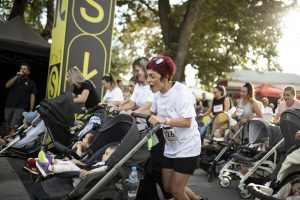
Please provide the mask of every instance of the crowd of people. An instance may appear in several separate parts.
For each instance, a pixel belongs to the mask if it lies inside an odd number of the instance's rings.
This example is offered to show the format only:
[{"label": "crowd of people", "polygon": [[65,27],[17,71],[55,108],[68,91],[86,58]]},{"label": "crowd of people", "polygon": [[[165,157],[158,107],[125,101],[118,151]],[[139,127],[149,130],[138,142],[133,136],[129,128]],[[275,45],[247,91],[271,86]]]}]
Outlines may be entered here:
[{"label": "crowd of people", "polygon": [[[102,86],[105,90],[105,94],[101,101],[92,81],[86,79],[77,67],[71,68],[66,74],[66,81],[72,88],[74,104],[82,104],[88,109],[100,105],[107,105],[113,110],[117,110],[121,113],[128,114],[135,112],[150,115],[149,123],[152,125],[161,124],[161,129],[157,134],[161,142],[161,151],[151,151],[152,157],[162,157],[160,161],[155,161],[158,168],[155,173],[161,174],[162,179],[156,177],[155,181],[160,185],[166,198],[173,197],[177,199],[206,199],[196,195],[186,184],[196,168],[197,158],[201,151],[201,140],[199,128],[197,121],[207,116],[219,122],[217,126],[212,127],[212,132],[215,138],[224,138],[224,129],[229,129],[231,120],[236,120],[238,127],[255,117],[263,119],[265,115],[272,116],[268,120],[275,124],[279,123],[281,113],[288,109],[300,109],[300,101],[295,98],[296,92],[292,86],[287,86],[283,91],[283,96],[274,113],[274,105],[270,104],[266,96],[259,101],[255,97],[255,91],[253,85],[247,81],[240,89],[240,100],[234,100],[227,94],[224,86],[218,85],[213,88],[213,100],[209,102],[204,92],[201,101],[197,101],[187,86],[172,79],[176,72],[176,65],[170,57],[161,55],[148,60],[145,56],[135,60],[132,65],[134,76],[130,81],[125,95],[123,84],[121,80],[117,81],[112,74],[105,74],[102,79]],[[22,120],[22,116],[26,117],[24,123],[28,122],[30,113],[34,111],[36,88],[35,83],[29,79],[30,69],[29,64],[22,64],[19,72],[6,83],[6,87],[10,89],[5,110],[5,118],[8,131],[8,137],[13,133]],[[106,170],[104,163],[85,169],[77,165],[85,165],[79,161],[65,162],[53,159],[44,154],[42,159],[37,160],[37,167],[45,177],[50,173],[56,173],[70,169],[78,171],[84,175],[99,171],[95,168]],[[78,155],[83,155],[93,137],[91,132],[82,142],[76,143],[73,147]],[[153,199],[152,187],[141,199]],[[108,147],[108,157],[115,151],[115,147]],[[7,143],[6,138],[0,140],[0,144]],[[226,113],[226,117],[220,117],[219,113]],[[154,182],[148,176],[144,179]],[[144,184],[152,185],[148,182]],[[32,115],[30,121],[32,122]]]}]

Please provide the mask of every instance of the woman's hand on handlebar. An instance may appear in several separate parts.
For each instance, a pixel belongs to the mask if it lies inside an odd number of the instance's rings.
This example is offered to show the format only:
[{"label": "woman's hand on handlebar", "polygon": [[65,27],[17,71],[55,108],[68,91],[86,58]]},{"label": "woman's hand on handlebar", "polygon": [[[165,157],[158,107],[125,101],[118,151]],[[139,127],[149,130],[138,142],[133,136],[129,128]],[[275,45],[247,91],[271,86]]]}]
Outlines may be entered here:
[{"label": "woman's hand on handlebar", "polygon": [[157,124],[165,124],[166,123],[166,119],[162,117],[158,117],[158,116],[153,115],[148,119],[150,120],[148,120],[151,125],[155,126]]},{"label": "woman's hand on handlebar", "polygon": [[115,110],[118,111],[119,111],[119,108],[117,107],[110,107],[109,109],[109,113],[113,113]]},{"label": "woman's hand on handlebar", "polygon": [[121,112],[120,110],[120,114],[125,114],[130,115],[134,112],[131,110],[122,110]]}]

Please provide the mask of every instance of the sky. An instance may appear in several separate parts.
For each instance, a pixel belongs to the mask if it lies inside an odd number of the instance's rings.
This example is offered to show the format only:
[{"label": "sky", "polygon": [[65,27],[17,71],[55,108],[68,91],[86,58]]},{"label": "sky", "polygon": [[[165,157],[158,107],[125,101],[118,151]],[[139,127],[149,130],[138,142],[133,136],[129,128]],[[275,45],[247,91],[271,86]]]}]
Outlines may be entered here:
[{"label": "sky", "polygon": [[283,72],[295,73],[300,75],[300,24],[300,5],[299,3],[298,7],[292,10],[288,13],[284,19],[284,21],[282,27],[283,35],[281,39],[278,44],[278,48],[279,56],[278,60],[283,69]]}]

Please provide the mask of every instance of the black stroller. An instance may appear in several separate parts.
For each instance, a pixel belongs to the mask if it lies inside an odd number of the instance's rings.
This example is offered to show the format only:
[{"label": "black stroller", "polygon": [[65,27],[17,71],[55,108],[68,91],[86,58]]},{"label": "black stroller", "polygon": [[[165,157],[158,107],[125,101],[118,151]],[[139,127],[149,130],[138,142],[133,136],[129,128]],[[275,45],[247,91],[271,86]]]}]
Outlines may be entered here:
[{"label": "black stroller", "polygon": [[[53,151],[61,145],[66,146],[70,145],[72,141],[73,135],[71,135],[69,129],[73,126],[75,119],[73,98],[72,93],[68,92],[54,98],[41,101],[40,105],[37,110],[45,124],[47,128],[47,131],[44,137],[43,148],[50,149],[54,147]],[[49,135],[51,139],[50,143],[48,139]]]},{"label": "black stroller", "polygon": [[[46,99],[41,101],[39,106],[37,106],[37,111],[39,115],[35,118],[30,127],[25,130],[23,128],[24,125],[21,126],[16,133],[14,139],[4,148],[0,152],[1,154],[5,151],[12,151],[15,155],[19,155],[24,158],[31,157],[35,157],[42,146],[46,146],[47,142],[49,144],[49,148],[53,147],[53,144],[58,144],[69,145],[71,142],[72,136],[69,132],[69,128],[73,125],[74,121],[74,117],[73,98],[71,93],[65,93],[61,95],[52,99]],[[48,138],[48,133],[53,141],[49,142]]]},{"label": "black stroller", "polygon": [[290,190],[291,185],[296,181],[300,182],[300,141],[295,141],[295,133],[300,130],[300,110],[287,110],[281,114],[280,121],[280,127],[283,135],[285,139],[285,148],[287,151],[287,155],[284,160],[280,163],[274,171],[274,173],[270,176],[271,180],[269,187],[260,185],[257,185],[252,183],[247,186],[249,192],[254,196],[259,198],[263,200],[273,200],[286,199],[290,194]]},{"label": "black stroller", "polygon": [[[127,194],[126,179],[129,173],[130,167],[132,164],[137,165],[139,171],[143,168],[144,161],[149,157],[149,153],[144,144],[147,139],[146,130],[139,130],[135,120],[132,116],[124,115],[120,114],[113,118],[103,125],[100,131],[92,142],[89,153],[91,156],[87,159],[86,163],[92,163],[99,158],[101,154],[103,154],[107,146],[117,143],[120,143],[118,148],[112,156],[108,160],[106,164],[108,168],[105,173],[97,173],[86,176],[76,187],[73,187],[72,180],[68,173],[68,178],[55,176],[44,181],[36,185],[34,195],[38,199],[78,199],[84,195],[83,199],[88,199],[92,197],[95,199],[126,199]],[[78,177],[78,173],[74,175]]]},{"label": "black stroller", "polygon": [[[229,129],[225,131],[224,139],[222,140],[217,140],[218,138],[212,138],[211,137],[209,146],[203,147],[201,151],[201,153],[198,160],[198,164],[199,168],[200,168],[207,172],[208,176],[208,182],[213,182],[214,178],[218,173],[218,168],[219,168],[228,161],[231,155],[238,150],[238,145],[235,141],[236,137],[240,136],[243,138],[244,135],[248,133],[248,124],[247,124],[239,127],[239,128],[236,132],[231,134],[229,133]],[[220,113],[216,116],[221,116],[222,118],[226,120],[226,118],[224,118],[228,115],[224,113]],[[228,117],[228,122],[225,123],[229,123],[229,119]]]}]

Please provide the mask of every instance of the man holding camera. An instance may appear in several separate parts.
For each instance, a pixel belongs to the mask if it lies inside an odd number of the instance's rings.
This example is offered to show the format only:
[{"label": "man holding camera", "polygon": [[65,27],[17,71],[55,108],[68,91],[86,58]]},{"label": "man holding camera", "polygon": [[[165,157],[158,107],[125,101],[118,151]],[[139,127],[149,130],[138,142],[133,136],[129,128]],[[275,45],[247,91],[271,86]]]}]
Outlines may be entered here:
[{"label": "man holding camera", "polygon": [[9,135],[13,133],[22,121],[22,113],[25,111],[33,111],[35,103],[35,96],[37,92],[35,82],[28,77],[30,73],[30,69],[31,69],[30,65],[26,63],[22,63],[19,72],[15,76],[8,80],[5,86],[10,89],[7,99],[6,103],[5,112],[5,116],[6,126],[8,130]]}]

